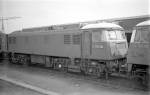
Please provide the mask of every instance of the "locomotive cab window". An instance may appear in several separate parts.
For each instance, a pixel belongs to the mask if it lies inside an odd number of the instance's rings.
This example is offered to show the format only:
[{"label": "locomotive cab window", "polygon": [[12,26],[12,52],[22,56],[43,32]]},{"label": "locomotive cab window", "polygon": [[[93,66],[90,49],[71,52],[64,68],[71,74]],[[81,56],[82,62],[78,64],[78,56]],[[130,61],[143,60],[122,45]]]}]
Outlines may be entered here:
[{"label": "locomotive cab window", "polygon": [[126,39],[124,31],[120,30],[106,30],[107,34],[108,40],[122,40]]},{"label": "locomotive cab window", "polygon": [[149,42],[150,40],[149,36],[150,38],[150,27],[139,27],[141,28],[137,28],[135,36],[134,42]]},{"label": "locomotive cab window", "polygon": [[103,41],[103,39],[104,35],[102,34],[104,34],[103,31],[95,30],[93,30],[92,33],[92,41],[95,42],[99,42]]},{"label": "locomotive cab window", "polygon": [[108,31],[108,35],[110,40],[116,40],[117,39],[117,35],[115,31]]}]

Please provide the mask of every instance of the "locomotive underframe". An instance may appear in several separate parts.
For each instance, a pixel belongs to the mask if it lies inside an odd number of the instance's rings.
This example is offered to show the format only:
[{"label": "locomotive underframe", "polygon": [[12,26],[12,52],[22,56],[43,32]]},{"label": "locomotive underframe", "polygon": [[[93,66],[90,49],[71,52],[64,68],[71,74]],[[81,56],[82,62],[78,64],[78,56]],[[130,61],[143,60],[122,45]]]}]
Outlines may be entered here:
[{"label": "locomotive underframe", "polygon": [[150,79],[150,72],[149,74],[150,70],[150,66],[149,65],[137,64],[132,63],[134,64],[131,63],[127,63],[128,67],[128,75],[130,79],[138,79],[142,80],[143,84],[147,85],[149,83]]},{"label": "locomotive underframe", "polygon": [[3,52],[0,52],[0,61],[2,61],[4,57],[2,56],[4,55]]},{"label": "locomotive underframe", "polygon": [[76,72],[81,72],[87,75],[90,75],[98,77],[105,76],[106,79],[108,79],[108,75],[112,74],[113,73],[118,73],[120,76],[121,72],[126,72],[127,70],[125,65],[126,60],[125,58],[112,60],[102,60],[79,58],[72,58],[66,57],[54,56],[38,55],[30,54],[14,53],[10,53],[9,56],[11,62],[14,63],[25,65],[37,64],[42,65],[45,67],[53,68],[53,69],[62,71],[67,72],[67,71]]}]

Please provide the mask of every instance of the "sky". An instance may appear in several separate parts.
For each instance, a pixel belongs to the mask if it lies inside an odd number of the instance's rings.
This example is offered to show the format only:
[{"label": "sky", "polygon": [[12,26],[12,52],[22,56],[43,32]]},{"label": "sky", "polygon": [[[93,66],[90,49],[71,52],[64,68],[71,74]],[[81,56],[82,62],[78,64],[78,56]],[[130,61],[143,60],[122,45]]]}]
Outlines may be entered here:
[{"label": "sky", "polygon": [[[25,28],[43,26],[61,24],[67,23],[71,23],[87,21],[100,20],[109,18],[113,18],[126,17],[135,16],[146,15],[150,14],[149,8],[149,4],[150,4],[149,0],[0,0],[0,17],[21,17],[17,19],[8,20],[4,22],[5,26],[5,32],[8,33]],[[1,23],[0,25],[0,30],[1,28]]]}]

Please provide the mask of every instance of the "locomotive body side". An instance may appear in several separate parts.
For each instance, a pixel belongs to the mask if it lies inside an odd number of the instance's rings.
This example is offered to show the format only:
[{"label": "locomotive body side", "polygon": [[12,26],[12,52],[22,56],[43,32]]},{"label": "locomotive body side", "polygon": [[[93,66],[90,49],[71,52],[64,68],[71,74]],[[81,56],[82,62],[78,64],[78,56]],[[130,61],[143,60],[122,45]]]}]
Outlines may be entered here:
[{"label": "locomotive body side", "polygon": [[141,65],[150,65],[150,60],[149,62],[150,55],[150,51],[149,53],[150,48],[148,43],[139,43],[141,44],[137,43],[133,43],[129,44],[131,45],[129,48],[128,53],[127,60],[128,58],[127,63],[137,64],[138,66],[138,64]]},{"label": "locomotive body side", "polygon": [[150,65],[149,61],[150,51],[149,53],[150,47],[150,38],[149,40],[150,32],[150,21],[147,21],[143,22],[139,24],[136,26],[136,30],[133,31],[132,39],[130,45],[128,52],[128,56],[127,56],[128,58],[127,63],[139,64],[144,65]]},{"label": "locomotive body side", "polygon": [[10,57],[12,63],[31,64],[38,64],[36,63],[42,64],[47,67],[51,67],[55,69],[64,70],[68,70],[76,72],[85,72],[83,73],[99,76],[103,73],[105,73],[107,77],[109,73],[113,73],[114,69],[118,72],[117,70],[124,61],[126,56],[127,47],[127,43],[126,38],[124,38],[125,32],[124,34],[123,28],[119,26],[111,23],[100,23],[98,24],[92,24],[86,25],[80,29],[62,29],[44,32],[32,32],[28,31],[24,32],[17,32],[10,34],[9,34],[8,38]]},{"label": "locomotive body side", "polygon": [[[72,41],[72,37],[73,35],[80,36],[77,38],[80,38],[81,33],[80,31],[78,32],[74,31],[72,32],[68,31],[70,32],[40,32],[20,33],[10,34],[9,37],[9,51],[12,52],[18,53],[31,54],[40,55],[53,56],[70,57],[80,57],[80,39],[79,42],[77,44],[73,44]],[[11,43],[11,39],[13,42],[13,37],[15,41],[14,43]]]},{"label": "locomotive body side", "polygon": [[134,78],[135,77],[140,77],[147,85],[146,81],[147,82],[149,81],[148,77],[149,79],[150,69],[150,37],[149,39],[150,35],[150,20],[146,21],[145,21],[136,25],[135,29],[132,34],[130,45],[128,51],[127,60],[128,66],[128,70]]}]

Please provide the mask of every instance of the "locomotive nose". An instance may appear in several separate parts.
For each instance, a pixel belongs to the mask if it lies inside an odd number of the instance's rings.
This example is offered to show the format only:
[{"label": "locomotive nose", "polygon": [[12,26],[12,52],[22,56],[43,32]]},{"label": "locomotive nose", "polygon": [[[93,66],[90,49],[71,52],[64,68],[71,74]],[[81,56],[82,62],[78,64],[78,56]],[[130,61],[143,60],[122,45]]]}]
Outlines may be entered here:
[{"label": "locomotive nose", "polygon": [[149,47],[149,43],[131,43],[129,48],[127,58],[128,58],[127,63],[132,63],[139,64],[148,65],[150,61],[150,57],[149,52],[150,54]]},{"label": "locomotive nose", "polygon": [[111,53],[113,57],[125,57],[127,55],[127,51],[128,47],[126,42],[117,42],[112,44],[114,45],[111,47]]},{"label": "locomotive nose", "polygon": [[120,42],[122,43],[117,43],[116,46],[117,47],[118,55],[121,55],[123,57],[127,55],[127,44],[124,42]]}]

